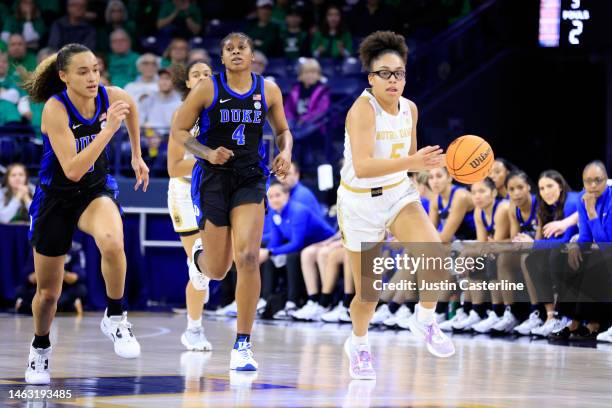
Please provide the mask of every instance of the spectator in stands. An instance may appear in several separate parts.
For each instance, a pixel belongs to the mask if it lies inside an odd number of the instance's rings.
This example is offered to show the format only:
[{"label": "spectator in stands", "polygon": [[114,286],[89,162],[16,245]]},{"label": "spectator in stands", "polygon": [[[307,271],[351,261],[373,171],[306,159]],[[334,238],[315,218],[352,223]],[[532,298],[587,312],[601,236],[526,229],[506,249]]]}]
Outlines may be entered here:
[{"label": "spectator in stands", "polygon": [[94,27],[86,22],[85,16],[87,7],[87,0],[67,0],[67,16],[61,17],[52,24],[48,44],[51,47],[58,49],[67,44],[72,43],[79,43],[93,50],[96,48],[96,32]]},{"label": "spectator in stands", "polygon": [[118,29],[124,29],[128,34],[132,42],[136,37],[136,27],[134,22],[128,18],[127,8],[121,0],[110,0],[107,5],[105,11],[105,24],[100,27],[97,32],[98,47],[96,51],[101,51],[106,52],[110,51],[109,39],[112,32]]},{"label": "spectator in stands", "polygon": [[181,95],[174,89],[170,72],[167,68],[163,68],[158,71],[159,78],[158,81],[158,91],[154,93],[149,97],[144,99],[139,105],[140,121],[142,126],[148,127],[153,129],[160,133],[167,133],[170,127],[172,115],[176,109],[181,105]]},{"label": "spectator in stands", "polygon": [[322,83],[321,67],[316,59],[310,58],[305,58],[301,63],[298,70],[298,76],[299,82],[292,87],[289,95],[285,101],[285,112],[291,128],[294,130],[294,140],[304,139],[317,131],[324,132],[324,128],[316,125],[316,122],[322,118],[327,112],[330,106],[330,95],[329,88]]},{"label": "spectator in stands", "polygon": [[352,39],[351,33],[347,30],[343,21],[341,11],[339,7],[333,5],[328,7],[325,20],[320,24],[318,29],[314,34],[312,39],[311,48],[313,56],[317,58],[342,58],[350,56],[353,50]]},{"label": "spectator in stands", "polygon": [[108,67],[107,58],[105,54],[97,51],[94,54],[96,57],[98,64],[98,69],[100,73],[100,81],[102,85],[107,86],[111,86],[111,82],[109,73],[107,67]]},{"label": "spectator in stands", "polygon": [[285,18],[286,26],[281,32],[281,38],[283,51],[285,58],[292,60],[296,60],[300,57],[309,55],[310,51],[308,45],[308,34],[302,28],[302,21],[301,10],[295,6],[290,8]]},{"label": "spectator in stands", "polygon": [[211,58],[209,54],[205,49],[201,48],[195,48],[190,51],[189,50],[188,59],[188,63],[190,63],[194,61],[201,61],[205,63],[210,67],[211,65]]},{"label": "spectator in stands", "polygon": [[397,30],[395,12],[380,0],[365,0],[367,1],[358,3],[351,13],[350,19],[348,19],[350,26],[351,34],[355,36],[364,37],[373,32],[381,30]]},{"label": "spectator in stands", "polygon": [[19,122],[22,120],[16,105],[19,99],[19,91],[14,81],[10,77],[8,73],[8,56],[6,53],[0,52],[0,127],[11,122]]},{"label": "spectator in stands", "polygon": [[[83,311],[83,302],[86,298],[87,294],[87,288],[85,284],[85,254],[80,243],[73,241],[72,246],[65,258],[63,282],[62,283],[62,292],[57,304],[57,310],[63,312],[72,311],[76,311],[78,315],[82,315]],[[28,251],[28,259],[23,271],[23,276],[27,277],[24,283],[15,289],[17,298],[15,305],[15,311],[23,313],[31,313],[31,308],[32,300],[36,292],[36,277],[34,271],[33,251]]]},{"label": "spectator in stands", "polygon": [[14,13],[5,19],[2,30],[1,39],[8,43],[10,34],[21,34],[25,40],[28,48],[34,49],[38,48],[41,38],[46,34],[46,26],[41,16],[35,1],[33,0],[18,0],[14,7]]},{"label": "spectator in stands", "polygon": [[265,75],[268,64],[268,60],[265,54],[260,51],[256,50],[253,52],[254,58],[251,67],[252,72],[264,76],[264,79],[274,82],[276,82],[275,77],[270,75]]},{"label": "spectator in stands", "polygon": [[166,0],[162,5],[158,14],[157,27],[161,34],[169,38],[179,37],[186,38],[190,38],[200,33],[202,29],[202,17],[199,8],[189,0]]},{"label": "spectator in stands", "polygon": [[20,33],[9,35],[8,47],[9,67],[9,75],[12,75],[14,83],[20,83],[16,68],[20,66],[29,72],[34,71],[37,65],[36,56],[32,53],[28,51],[24,37]]},{"label": "spectator in stands", "polygon": [[[33,103],[29,100],[29,96],[25,95],[19,99],[18,110],[21,116],[31,124],[38,139],[42,139],[42,135],[40,129],[42,117],[42,111],[44,106],[44,102]],[[37,65],[41,63],[46,58],[55,52],[50,47],[46,47],[39,50],[36,59]]]},{"label": "spectator in stands", "polygon": [[0,223],[24,222],[28,222],[29,218],[28,211],[32,201],[32,190],[28,183],[28,173],[26,167],[20,163],[14,163],[9,165],[5,174],[2,180],[2,184],[0,188]]},{"label": "spectator in stands", "polygon": [[300,170],[299,166],[296,162],[292,162],[290,169],[282,184],[288,188],[290,192],[290,197],[292,201],[296,201],[302,204],[318,213],[321,213],[321,207],[314,194],[311,190],[300,182]]},{"label": "spectator in stands", "polygon": [[163,55],[163,59],[161,63],[161,67],[165,68],[173,64],[180,64],[187,65],[190,51],[188,42],[182,38],[174,38],[170,43],[166,49]]},{"label": "spectator in stands", "polygon": [[159,69],[159,58],[155,55],[151,53],[145,53],[138,58],[136,62],[137,69],[140,74],[135,81],[128,83],[125,87],[125,91],[138,103],[142,102],[147,97],[158,91],[158,78],[157,73]]},{"label": "spectator in stands", "polygon": [[128,83],[134,81],[138,75],[136,63],[140,55],[131,50],[131,38],[124,29],[120,28],[113,31],[110,36],[111,48],[112,52],[109,56],[109,64],[108,69],[112,84],[122,88]]},{"label": "spectator in stands", "polygon": [[272,293],[274,289],[275,271],[270,262],[266,262],[270,259],[279,266],[279,258],[286,257],[287,280],[288,292],[287,301],[297,305],[300,301],[303,290],[303,280],[300,268],[300,252],[307,246],[324,241],[334,235],[334,231],[325,221],[318,211],[314,211],[310,208],[290,198],[288,186],[275,181],[268,190],[268,202],[270,208],[266,217],[266,222],[269,226],[270,238],[265,249],[261,249],[260,260],[265,262],[262,279],[262,295],[266,296]]},{"label": "spectator in stands", "polygon": [[280,55],[281,42],[280,35],[280,26],[270,20],[272,14],[273,0],[258,0],[256,4],[257,8],[257,19],[249,24],[245,31],[246,34],[252,38],[256,50],[258,50],[271,57],[276,57]]},{"label": "spectator in stands", "polygon": [[290,0],[276,0],[274,5],[272,9],[270,20],[275,23],[278,24],[281,29],[285,27],[285,22],[286,16],[290,8]]}]

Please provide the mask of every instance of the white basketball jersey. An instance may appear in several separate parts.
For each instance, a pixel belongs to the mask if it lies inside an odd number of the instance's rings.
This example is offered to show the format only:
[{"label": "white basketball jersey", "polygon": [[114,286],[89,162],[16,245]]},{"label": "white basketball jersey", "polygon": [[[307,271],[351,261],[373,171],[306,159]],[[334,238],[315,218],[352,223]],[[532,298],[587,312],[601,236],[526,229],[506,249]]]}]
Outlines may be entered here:
[{"label": "white basketball jersey", "polygon": [[[398,115],[391,115],[382,108],[369,88],[361,94],[360,98],[367,98],[375,112],[375,127],[376,131],[374,135],[375,141],[373,157],[384,159],[407,157],[410,151],[412,130],[413,125],[410,104],[406,98],[400,97],[400,107]],[[407,178],[407,171],[403,171],[378,177],[368,178],[358,178],[355,173],[352,157],[350,138],[347,129],[345,128],[344,164],[341,170],[341,177],[344,183],[351,187],[358,188],[375,188],[397,183]]]}]

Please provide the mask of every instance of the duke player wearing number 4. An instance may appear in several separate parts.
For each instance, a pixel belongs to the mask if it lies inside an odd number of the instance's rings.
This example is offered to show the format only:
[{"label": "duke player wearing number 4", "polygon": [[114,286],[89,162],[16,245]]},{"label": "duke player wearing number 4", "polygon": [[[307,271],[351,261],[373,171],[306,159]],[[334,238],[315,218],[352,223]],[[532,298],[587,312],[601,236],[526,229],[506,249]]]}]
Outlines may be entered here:
[{"label": "duke player wearing number 4", "polygon": [[[378,31],[368,36],[361,44],[359,52],[363,66],[369,73],[368,78],[371,88],[365,90],[349,110],[346,121],[344,165],[341,171],[341,184],[338,190],[338,220],[354,277],[356,293],[349,308],[354,330],[343,346],[350,360],[349,374],[355,379],[375,379],[367,333],[377,302],[364,300],[361,278],[361,260],[362,242],[382,242],[388,230],[400,242],[440,242],[439,236],[421,205],[419,193],[407,176],[407,172],[442,167],[442,150],[437,146],[428,146],[417,151],[416,131],[417,111],[415,104],[401,96],[405,85],[407,50],[404,37],[389,31]],[[434,319],[435,303],[421,300],[409,322],[409,328],[417,336],[425,339],[428,350],[438,357],[450,357],[456,351],[451,341],[439,329]]]},{"label": "duke player wearing number 4", "polygon": [[[206,279],[222,280],[235,260],[237,271],[236,301],[238,310],[237,319],[237,335],[230,361],[230,370],[257,371],[258,365],[253,356],[250,337],[260,292],[259,251],[262,237],[265,207],[264,203],[269,172],[263,160],[264,151],[262,141],[264,120],[268,119],[275,133],[280,153],[274,160],[272,169],[280,180],[287,175],[291,161],[292,137],[285,117],[280,89],[274,84],[251,72],[251,65],[254,58],[252,40],[243,33],[231,33],[221,41],[222,57],[225,71],[197,84],[178,111],[172,127],[172,136],[197,157],[192,179],[192,199],[202,238],[193,246],[193,267]],[[199,117],[201,127],[199,136],[193,139],[189,132]]]},{"label": "duke player wearing number 4", "polygon": [[102,257],[102,273],[106,283],[107,308],[100,326],[103,333],[113,341],[115,353],[124,358],[134,358],[140,355],[140,346],[133,334],[122,305],[126,271],[126,260],[123,248],[123,229],[117,197],[117,184],[108,172],[106,146],[125,119],[132,148],[132,165],[137,177],[136,189],[144,182],[144,191],[148,183],[148,169],[141,157],[139,136],[138,115],[134,102],[129,95],[119,88],[102,86],[96,56],[86,47],[79,44],[68,44],[40,64],[34,73],[26,77],[23,86],[34,102],[45,102],[42,116],[43,152],[39,181],[30,210],[30,240],[33,247],[37,290],[32,306],[35,330],[25,377],[27,384],[46,384],[50,383],[49,362],[51,351],[49,333],[61,290],[64,273],[64,259],[71,245],[75,226],[94,238]]}]

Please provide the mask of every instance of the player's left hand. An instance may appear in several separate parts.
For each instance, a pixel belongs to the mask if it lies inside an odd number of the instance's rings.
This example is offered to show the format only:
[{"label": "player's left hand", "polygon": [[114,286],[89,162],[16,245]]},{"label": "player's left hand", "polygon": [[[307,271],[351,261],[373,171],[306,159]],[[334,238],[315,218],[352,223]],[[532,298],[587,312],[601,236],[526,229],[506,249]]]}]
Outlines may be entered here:
[{"label": "player's left hand", "polygon": [[143,187],[143,191],[146,192],[149,182],[149,168],[141,157],[134,157],[131,162],[133,170],[134,170],[136,178],[136,183],[134,187],[134,191],[137,191],[141,184]]},{"label": "player's left hand", "polygon": [[291,164],[291,152],[280,152],[273,161],[272,170],[278,180],[282,181],[285,178],[290,168]]}]

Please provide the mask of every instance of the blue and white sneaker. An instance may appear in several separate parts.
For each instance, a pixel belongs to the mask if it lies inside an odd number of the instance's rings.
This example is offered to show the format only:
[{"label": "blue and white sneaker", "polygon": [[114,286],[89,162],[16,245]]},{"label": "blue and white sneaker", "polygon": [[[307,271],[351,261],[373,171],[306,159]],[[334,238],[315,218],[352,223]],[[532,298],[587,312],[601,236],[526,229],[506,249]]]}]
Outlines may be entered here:
[{"label": "blue and white sneaker", "polygon": [[256,361],[254,360],[253,355],[251,343],[246,341],[239,341],[235,343],[234,347],[231,352],[230,366],[230,370],[243,371],[257,371],[258,365]]}]

